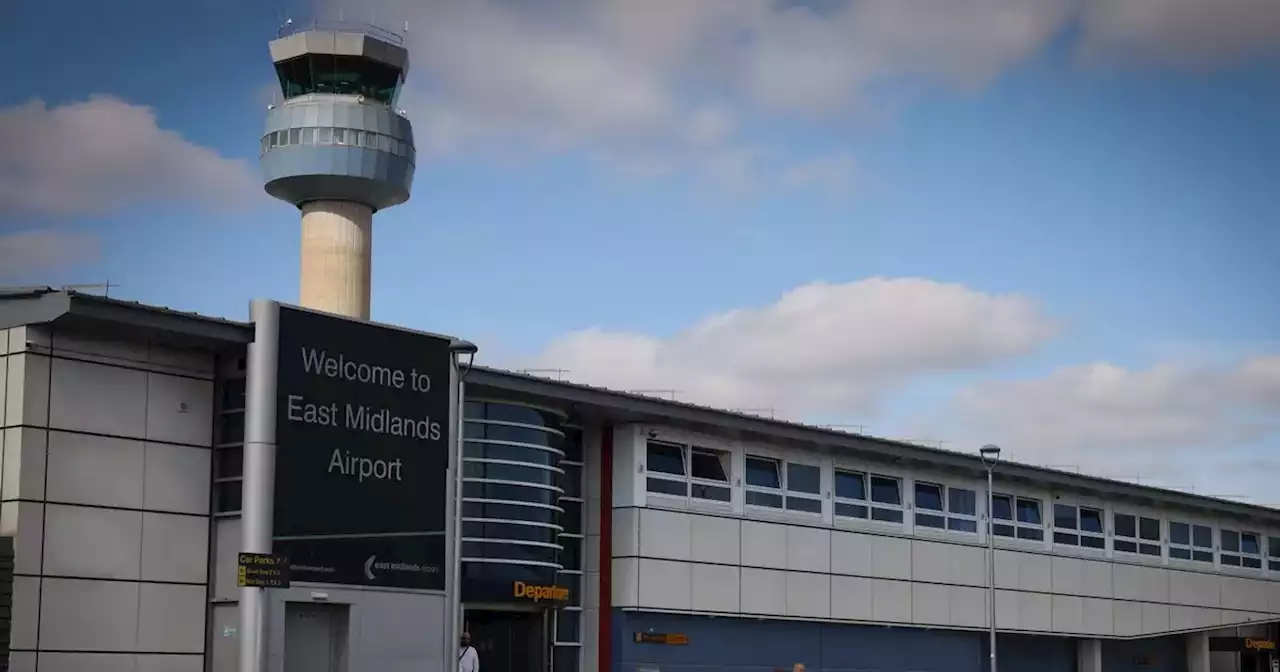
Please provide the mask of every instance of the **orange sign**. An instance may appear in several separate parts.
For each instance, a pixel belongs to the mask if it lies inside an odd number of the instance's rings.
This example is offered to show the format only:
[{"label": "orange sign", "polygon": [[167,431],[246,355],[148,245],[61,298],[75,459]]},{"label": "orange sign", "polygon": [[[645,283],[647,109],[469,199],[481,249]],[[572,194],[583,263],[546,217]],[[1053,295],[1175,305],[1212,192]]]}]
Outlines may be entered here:
[{"label": "orange sign", "polygon": [[517,580],[513,585],[513,593],[516,598],[528,599],[537,602],[545,600],[559,602],[569,600],[569,589],[565,587],[552,585],[548,586],[531,585]]}]

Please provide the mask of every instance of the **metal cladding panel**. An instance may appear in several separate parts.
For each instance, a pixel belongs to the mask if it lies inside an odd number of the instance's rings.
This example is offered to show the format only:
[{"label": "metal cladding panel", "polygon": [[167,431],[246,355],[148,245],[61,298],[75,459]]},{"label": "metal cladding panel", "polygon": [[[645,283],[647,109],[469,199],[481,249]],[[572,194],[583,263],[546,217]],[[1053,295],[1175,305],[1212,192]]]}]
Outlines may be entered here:
[{"label": "metal cladding panel", "polygon": [[409,65],[408,53],[404,48],[373,35],[364,34],[355,30],[305,30],[274,40],[269,44],[273,62],[278,63],[307,54],[324,54],[358,56],[381,62],[407,72]]},{"label": "metal cladding panel", "polygon": [[269,194],[297,205],[313,200],[350,200],[381,209],[408,201],[415,168],[407,158],[368,148],[332,146],[293,146],[276,148],[263,155],[261,163]]},{"label": "metal cladding panel", "polygon": [[263,134],[295,128],[322,127],[344,128],[381,133],[409,143],[413,141],[412,126],[408,119],[398,114],[390,107],[376,103],[359,103],[355,97],[327,94],[318,94],[293,99],[268,111]]}]

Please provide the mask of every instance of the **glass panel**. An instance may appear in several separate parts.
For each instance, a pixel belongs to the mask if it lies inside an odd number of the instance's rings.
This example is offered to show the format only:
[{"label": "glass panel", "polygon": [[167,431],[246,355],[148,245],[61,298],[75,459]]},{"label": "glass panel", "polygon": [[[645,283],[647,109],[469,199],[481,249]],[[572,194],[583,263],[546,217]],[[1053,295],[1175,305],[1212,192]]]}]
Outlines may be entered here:
[{"label": "glass panel", "polygon": [[977,520],[966,519],[950,518],[948,521],[948,529],[955,531],[974,533],[977,532]]},{"label": "glass panel", "polygon": [[749,505],[776,508],[783,508],[783,499],[781,495],[773,493],[754,491],[747,491],[745,494],[745,503]]},{"label": "glass panel", "polygon": [[311,127],[301,129],[301,137],[300,142],[304,145],[315,145],[315,135],[316,129]]},{"label": "glass panel", "polygon": [[1012,499],[1010,496],[997,494],[992,497],[992,518],[999,520],[1013,520]]},{"label": "glass panel", "polygon": [[949,511],[956,514],[976,516],[976,492],[972,490],[957,488],[948,488],[948,501]]},{"label": "glass panel", "polygon": [[1139,523],[1139,534],[1141,539],[1149,541],[1161,541],[1160,524],[1160,520],[1146,517],[1141,517]]},{"label": "glass panel", "polygon": [[545,485],[555,485],[564,480],[559,472],[531,466],[523,466],[500,463],[482,462],[471,460],[464,460],[463,467],[463,478],[479,478],[514,481]]},{"label": "glass panel", "polygon": [[1193,545],[1202,548],[1212,548],[1212,529],[1206,526],[1194,525],[1192,528],[1192,533]]},{"label": "glass panel", "polygon": [[560,540],[562,547],[562,551],[559,557],[561,565],[566,569],[571,570],[578,570],[582,569],[581,562],[581,550],[582,540],[574,537],[562,537]]},{"label": "glass panel", "polygon": [[943,511],[943,491],[942,486],[917,482],[914,487],[915,495],[915,505],[917,509],[922,509],[934,511]]},{"label": "glass panel", "polygon": [[657,443],[648,441],[646,467],[649,472],[663,473],[683,476],[685,473],[684,468],[683,447],[674,445]]},{"label": "glass panel", "polygon": [[1055,532],[1053,536],[1053,541],[1055,544],[1074,545],[1072,546],[1079,545],[1079,537],[1075,534],[1060,532]]},{"label": "glass panel", "polygon": [[820,494],[820,468],[812,465],[787,463],[787,480],[786,484],[789,491],[813,494]]},{"label": "glass panel", "polygon": [[1074,506],[1059,504],[1054,504],[1054,527],[1064,529],[1077,529],[1077,510]]},{"label": "glass panel", "polygon": [[868,510],[866,506],[862,505],[851,504],[836,502],[834,506],[835,515],[844,517],[864,519],[868,517]]},{"label": "glass panel", "polygon": [[565,439],[562,435],[539,428],[487,423],[482,421],[468,420],[464,426],[464,432],[465,438],[475,440],[483,439],[497,441],[550,447],[558,452],[565,452]]},{"label": "glass panel", "polygon": [[993,532],[998,536],[1013,537],[1015,536],[1015,530],[1014,526],[1010,525],[994,524],[992,527]]},{"label": "glass panel", "polygon": [[790,510],[811,513],[821,513],[821,501],[819,500],[800,497],[788,496],[786,499],[786,508]]},{"label": "glass panel", "polygon": [[556,543],[560,532],[555,528],[547,526],[538,526],[507,523],[483,523],[463,520],[463,537],[494,539],[504,539],[520,541],[530,541],[548,543]]},{"label": "glass panel", "polygon": [[1261,569],[1261,559],[1254,557],[1244,557],[1240,560],[1242,561],[1242,566],[1248,568]]},{"label": "glass panel", "polygon": [[223,380],[221,392],[221,411],[244,409],[246,404],[246,379],[241,378]]},{"label": "glass panel", "polygon": [[301,129],[295,128],[289,130],[289,145],[297,145],[301,144]]},{"label": "glass panel", "polygon": [[1240,538],[1238,533],[1234,531],[1225,529],[1220,532],[1221,543],[1223,551],[1238,552],[1240,544]]},{"label": "glass panel", "polygon": [[[873,502],[884,504],[896,505],[901,506],[901,501],[900,482],[896,479],[888,477],[878,476],[870,476],[871,496]],[[900,516],[898,522],[902,522]]]},{"label": "glass panel", "polygon": [[1080,530],[1082,531],[1100,534],[1104,533],[1103,520],[1103,512],[1099,510],[1086,508],[1079,508]]},{"label": "glass panel", "polygon": [[1139,551],[1142,555],[1157,556],[1161,556],[1161,546],[1156,544],[1140,544]]},{"label": "glass panel", "polygon": [[582,467],[568,464],[562,462],[559,467],[565,471],[558,479],[558,484],[564,492],[564,496],[573,497],[582,497]]},{"label": "glass panel", "polygon": [[562,445],[565,455],[564,459],[575,462],[583,463],[582,442],[582,430],[570,427],[564,427],[565,437],[561,445]]},{"label": "glass panel", "polygon": [[781,489],[781,482],[778,461],[768,458],[750,456],[746,457],[746,484],[749,486]]},{"label": "glass panel", "polygon": [[1044,541],[1044,529],[1020,527],[1017,530],[1017,536],[1019,539],[1039,541]]},{"label": "glass panel", "polygon": [[1017,503],[1017,510],[1018,522],[1036,525],[1042,525],[1040,502],[1037,500],[1018,498]]},{"label": "glass panel", "polygon": [[1214,553],[1211,551],[1197,551],[1192,552],[1192,559],[1199,562],[1203,562],[1212,563],[1214,558]]},{"label": "glass panel", "polygon": [[904,519],[902,510],[892,509],[873,508],[871,511],[871,519],[878,521],[896,523],[902,523]]},{"label": "glass panel", "polygon": [[662,478],[649,477],[646,482],[648,492],[652,493],[681,496],[688,496],[688,484],[682,481],[678,481]]},{"label": "glass panel", "polygon": [[531,562],[538,562],[555,563],[560,549],[543,546],[534,546],[509,543],[487,543],[462,541],[462,558],[510,559]]},{"label": "glass panel", "polygon": [[560,516],[560,512],[553,509],[512,504],[500,504],[463,501],[463,518],[483,518],[503,520],[520,520],[556,524]]},{"label": "glass panel", "polygon": [[1191,550],[1184,548],[1171,547],[1169,550],[1169,554],[1170,558],[1190,560],[1191,558]]},{"label": "glass panel", "polygon": [[1258,534],[1244,532],[1240,536],[1240,549],[1242,553],[1251,554],[1256,555],[1260,553],[1260,548]]},{"label": "glass panel", "polygon": [[333,129],[329,127],[324,127],[316,129],[316,143],[319,145],[328,145],[333,143]]},{"label": "glass panel", "polygon": [[1138,544],[1136,542],[1119,539],[1113,540],[1113,549],[1119,552],[1137,553]]},{"label": "glass panel", "polygon": [[1221,564],[1225,566],[1240,566],[1240,560],[1239,556],[1233,555],[1227,555],[1225,554],[1220,557]]},{"label": "glass panel", "polygon": [[562,610],[556,613],[557,625],[557,642],[579,643],[580,639],[581,612],[576,610]]},{"label": "glass panel", "polygon": [[527,502],[548,505],[556,504],[559,497],[558,492],[544,488],[526,486],[468,481],[464,480],[463,487],[463,499],[484,499],[508,501]]},{"label": "glass panel", "polygon": [[[1136,538],[1137,534],[1137,522],[1135,516],[1127,514],[1113,513],[1114,534],[1119,537]],[[1120,545],[1118,543],[1115,548],[1120,549]]]},{"label": "glass panel", "polygon": [[[836,497],[862,501],[866,500],[866,489],[865,476],[861,473],[836,470],[834,476]],[[1275,548],[1280,549],[1280,545]]]},{"label": "glass panel", "polygon": [[218,418],[218,442],[221,444],[237,444],[243,442],[244,433],[245,413],[241,411],[228,413],[220,414]]},{"label": "glass panel", "polygon": [[217,448],[214,452],[214,474],[215,478],[238,477],[243,476],[243,448],[239,446]]},{"label": "glass panel", "polygon": [[464,413],[467,420],[487,420],[517,423],[539,427],[545,427],[563,431],[564,418],[558,414],[540,409],[511,403],[484,402],[474,401],[467,402]]},{"label": "glass panel", "polygon": [[1269,557],[1276,558],[1280,558],[1280,537],[1269,537],[1268,547],[1269,545]]},{"label": "glass panel", "polygon": [[1088,548],[1105,549],[1105,539],[1100,537],[1086,536],[1082,535],[1080,538],[1080,545]]},{"label": "glass panel", "polygon": [[513,445],[502,443],[493,443],[483,440],[465,440],[464,445],[464,457],[511,461],[537,465],[555,466],[560,460],[559,455],[548,450],[529,446]]},{"label": "glass panel", "polygon": [[1170,522],[1169,528],[1170,536],[1170,542],[1175,544],[1190,545],[1190,527],[1187,523],[1174,522]]},{"label": "glass panel", "polygon": [[690,475],[694,478],[724,482],[729,482],[728,473],[729,455],[723,452],[697,448],[692,448],[690,462]]},{"label": "glass panel", "polygon": [[220,482],[214,484],[215,501],[215,510],[221,513],[239,511],[241,510],[242,487],[242,481],[232,481]]},{"label": "glass panel", "polygon": [[696,498],[722,502],[727,502],[731,501],[731,492],[728,486],[722,487],[695,483],[690,485],[691,496]]},{"label": "glass panel", "polygon": [[556,646],[553,651],[553,668],[554,672],[579,672],[580,668],[580,656],[582,648],[578,646]]},{"label": "glass panel", "polygon": [[582,534],[583,528],[583,516],[581,503],[566,503],[564,506],[564,513],[559,516],[559,522],[566,532]]},{"label": "glass panel", "polygon": [[918,526],[935,528],[940,529],[945,529],[945,524],[946,520],[943,516],[923,513],[917,513],[915,516],[915,524]]}]

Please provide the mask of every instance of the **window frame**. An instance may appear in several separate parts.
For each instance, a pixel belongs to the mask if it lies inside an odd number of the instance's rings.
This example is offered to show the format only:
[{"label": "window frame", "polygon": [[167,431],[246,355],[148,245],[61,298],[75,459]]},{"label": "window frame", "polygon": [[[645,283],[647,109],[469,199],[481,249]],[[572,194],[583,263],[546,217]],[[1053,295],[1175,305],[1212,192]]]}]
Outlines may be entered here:
[{"label": "window frame", "polygon": [[[1108,550],[1108,535],[1109,509],[1105,504],[1082,498],[1073,498],[1065,499],[1054,496],[1050,500],[1049,542],[1054,549],[1091,554],[1105,554]],[[1081,530],[1081,514],[1084,509],[1099,512],[1100,532]],[[1058,526],[1057,506],[1071,507],[1075,509],[1075,528],[1063,528]],[[1059,534],[1076,537],[1076,543],[1059,542]],[[1084,545],[1083,539],[1095,539],[1099,545]]]},{"label": "window frame", "polygon": [[[925,476],[921,478],[913,478],[911,482],[911,517],[913,530],[930,534],[959,535],[970,538],[977,538],[981,529],[982,500],[985,493],[985,486],[980,488],[974,483],[963,483],[956,481]],[[974,494],[974,514],[957,513],[950,510],[953,490],[964,490]],[[917,489],[921,486],[940,488],[941,510],[922,508],[919,501]],[[943,527],[920,523],[921,515],[942,519]],[[965,521],[973,523],[973,530],[957,529],[952,526],[953,521]]]},{"label": "window frame", "polygon": [[1280,530],[1270,530],[1265,537],[1267,544],[1266,553],[1264,556],[1264,570],[1271,572],[1276,572],[1280,573]]},{"label": "window frame", "polygon": [[[1169,563],[1190,567],[1204,568],[1218,566],[1217,550],[1218,526],[1212,522],[1199,517],[1186,516],[1171,517],[1165,521],[1166,538],[1165,547]],[[1195,527],[1201,527],[1208,528],[1210,532],[1210,545],[1206,547],[1195,545]],[[1180,524],[1188,525],[1188,544],[1183,544],[1173,541],[1173,532],[1174,526]],[[1184,558],[1175,557],[1175,551],[1187,551],[1191,557]],[[1198,552],[1210,554],[1208,559],[1197,559],[1193,556]]]},{"label": "window frame", "polygon": [[[1267,542],[1268,535],[1255,529],[1248,530],[1241,527],[1219,526],[1216,530],[1217,563],[1220,568],[1230,571],[1237,571],[1251,573],[1262,571],[1266,564]],[[1247,553],[1243,551],[1243,539],[1245,535],[1252,535],[1257,541],[1258,553]],[[1233,551],[1227,550],[1224,533],[1232,533],[1237,535],[1237,550]],[[1258,566],[1248,566],[1244,563],[1251,560],[1255,561]],[[1231,558],[1234,562],[1227,562],[1226,558]]]},{"label": "window frame", "polygon": [[[1168,522],[1162,515],[1133,507],[1110,510],[1107,523],[1109,544],[1111,551],[1129,559],[1143,559],[1162,562],[1167,555]],[[1128,516],[1134,519],[1134,532],[1132,536],[1122,535],[1119,531],[1116,519],[1120,516]],[[1142,524],[1144,520],[1155,520],[1158,525],[1158,540],[1152,540],[1142,536]],[[1133,550],[1122,549],[1115,546],[1118,543],[1133,544]],[[1153,546],[1157,553],[1148,553],[1143,550]]]},{"label": "window frame", "polygon": [[[911,482],[910,474],[900,469],[876,463],[842,459],[837,458],[832,461],[831,480],[828,486],[832,501],[832,520],[835,527],[872,528],[910,531],[913,529],[907,495],[907,484]],[[860,501],[836,496],[835,471],[862,474],[865,499]],[[891,479],[898,483],[899,505],[893,505],[874,501],[871,482],[873,478]],[[867,515],[862,518],[835,514],[835,502],[865,507]],[[899,516],[898,520],[887,520],[875,517],[877,509],[883,515],[892,517],[895,513]]]},{"label": "window frame", "polygon": [[[681,437],[646,437],[643,444],[643,489],[647,501],[651,498],[657,498],[656,503],[669,505],[681,502],[685,507],[709,507],[717,509],[728,509],[732,507],[734,484],[734,451],[709,442]],[[681,458],[681,475],[648,469],[649,448],[652,444],[679,449]],[[725,481],[692,476],[693,458],[696,453],[713,454],[722,459],[725,470]],[[655,491],[649,488],[649,478],[683,485],[683,494]],[[723,489],[728,496],[724,499],[715,499],[697,495],[699,487]]]},{"label": "window frame", "polygon": [[[811,519],[820,519],[824,516],[826,494],[828,487],[825,474],[826,470],[825,465],[819,460],[799,458],[788,452],[768,449],[762,446],[750,445],[742,447],[742,471],[743,505],[744,511],[769,515],[781,515],[801,517]],[[773,488],[750,484],[747,480],[747,462],[752,459],[771,461],[776,464],[779,488]],[[789,470],[791,464],[816,468],[818,473],[818,492],[791,491]],[[749,502],[750,493],[755,493],[778,497],[781,506],[777,507]],[[791,498],[818,504],[817,511],[793,508],[789,506]]]},{"label": "window frame", "polygon": [[[993,494],[993,498],[1007,497],[1010,501],[1010,512],[1011,518],[1007,519],[994,517],[993,502],[984,502],[984,511],[991,517],[992,533],[998,543],[1008,542],[1023,545],[1043,547],[1051,541],[1052,529],[1048,519],[1046,505],[1052,502],[1046,495],[1007,487],[1003,489],[997,489]],[[1040,520],[1039,524],[1021,521],[1018,516],[1018,505],[1020,501],[1036,503]],[[1029,538],[1019,535],[1020,530],[1038,531],[1039,539]],[[1013,535],[1005,535],[997,532],[997,527],[1007,527],[1012,531]]]}]

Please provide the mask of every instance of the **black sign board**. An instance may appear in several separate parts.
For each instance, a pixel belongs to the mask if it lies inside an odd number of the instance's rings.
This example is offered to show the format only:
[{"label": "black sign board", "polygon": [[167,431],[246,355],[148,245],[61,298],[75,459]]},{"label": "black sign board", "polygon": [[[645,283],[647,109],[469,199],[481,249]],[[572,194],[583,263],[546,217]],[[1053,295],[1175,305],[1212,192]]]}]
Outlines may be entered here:
[{"label": "black sign board", "polygon": [[286,588],[290,587],[291,572],[289,559],[283,556],[270,554],[246,553],[239,553],[238,558],[238,587]]},{"label": "black sign board", "polygon": [[1209,637],[1209,647],[1210,651],[1231,652],[1256,651],[1274,651],[1278,649],[1275,641],[1267,638],[1233,637]]},{"label": "black sign board", "polygon": [[274,550],[292,558],[294,581],[441,589],[445,586],[446,487],[450,448],[451,340],[282,306],[279,314],[274,529]]}]

